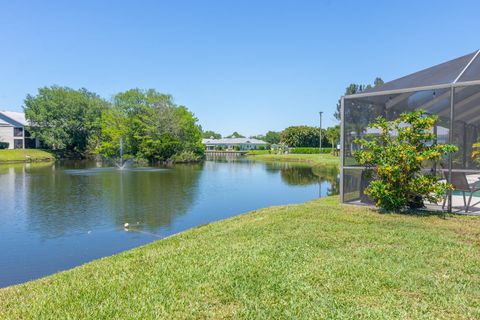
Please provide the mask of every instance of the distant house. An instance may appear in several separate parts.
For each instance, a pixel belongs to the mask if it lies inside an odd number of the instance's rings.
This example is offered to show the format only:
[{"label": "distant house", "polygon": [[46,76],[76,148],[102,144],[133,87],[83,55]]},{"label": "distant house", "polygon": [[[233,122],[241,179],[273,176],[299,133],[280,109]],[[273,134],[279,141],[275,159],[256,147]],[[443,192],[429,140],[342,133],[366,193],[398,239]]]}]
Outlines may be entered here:
[{"label": "distant house", "polygon": [[34,138],[30,138],[29,132],[25,129],[28,127],[28,123],[23,112],[4,111],[0,111],[0,142],[8,143],[8,149],[38,148],[40,144],[39,140]]},{"label": "distant house", "polygon": [[202,139],[202,143],[206,146],[206,150],[233,150],[237,149],[242,150],[253,150],[258,149],[262,146],[265,147],[269,144],[266,142],[261,140],[250,138],[225,138],[221,139]]}]

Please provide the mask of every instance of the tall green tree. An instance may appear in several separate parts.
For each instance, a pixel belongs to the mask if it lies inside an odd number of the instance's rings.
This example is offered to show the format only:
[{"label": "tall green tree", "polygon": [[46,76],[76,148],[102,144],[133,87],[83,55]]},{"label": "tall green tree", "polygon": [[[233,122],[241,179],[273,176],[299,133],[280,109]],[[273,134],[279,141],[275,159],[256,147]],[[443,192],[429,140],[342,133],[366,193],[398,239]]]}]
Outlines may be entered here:
[{"label": "tall green tree", "polygon": [[[373,86],[369,84],[368,85],[358,84],[351,84],[345,89],[345,93],[344,96],[359,93],[369,89],[373,87],[377,87],[382,85],[385,83],[384,82],[380,77],[376,77],[374,81],[374,82]],[[336,111],[334,114],[335,118],[340,121],[341,119],[341,98],[340,98],[337,103],[336,107]]]},{"label": "tall green tree", "polygon": [[335,125],[337,126],[327,128],[325,131],[325,134],[328,139],[330,142],[332,149],[332,154],[335,154],[336,152],[336,147],[339,141],[340,137],[340,127],[339,125]]},{"label": "tall green tree", "polygon": [[[285,143],[289,147],[319,147],[319,129],[314,127],[304,126],[291,126],[282,131],[281,136],[281,142]],[[322,145],[325,146],[329,145],[328,139],[322,134]]]},{"label": "tall green tree", "polygon": [[176,105],[170,95],[160,93],[153,89],[146,90],[133,89],[117,94],[114,98],[113,108],[104,113],[102,120],[102,142],[97,152],[107,156],[114,156],[118,154],[120,137],[124,142],[124,151],[133,156],[146,159],[152,162],[172,159],[178,156],[186,160],[190,159],[195,160],[203,155],[202,134],[197,118],[186,107]]},{"label": "tall green tree", "polygon": [[62,150],[80,156],[84,156],[92,149],[100,130],[100,124],[98,120],[101,116],[103,111],[109,108],[110,104],[96,94],[85,89],[76,90],[66,87],[53,86],[40,88],[36,95],[27,95],[24,104],[24,110],[26,117],[31,122],[31,127],[30,131],[33,137],[39,138],[49,148],[56,150]]},{"label": "tall green tree", "polygon": [[202,133],[202,137],[206,139],[214,138],[215,139],[221,139],[222,137],[222,135],[211,130],[207,130]]},{"label": "tall green tree", "polygon": [[276,144],[280,143],[281,139],[281,133],[279,132],[272,131],[268,131],[265,135],[264,140],[269,143],[272,144]]}]

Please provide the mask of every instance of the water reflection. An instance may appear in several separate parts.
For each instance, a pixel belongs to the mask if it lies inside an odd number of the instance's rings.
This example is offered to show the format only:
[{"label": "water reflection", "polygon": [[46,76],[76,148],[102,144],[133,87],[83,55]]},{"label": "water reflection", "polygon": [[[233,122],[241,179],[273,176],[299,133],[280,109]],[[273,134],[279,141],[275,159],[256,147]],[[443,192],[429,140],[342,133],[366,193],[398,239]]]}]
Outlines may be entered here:
[{"label": "water reflection", "polygon": [[[174,169],[155,168],[148,170],[144,169],[120,170],[114,168],[86,169],[76,164],[76,169],[57,170],[55,166],[39,168],[30,172],[29,181],[25,185],[26,205],[25,210],[28,227],[30,231],[38,233],[47,238],[61,236],[73,230],[80,231],[90,230],[108,225],[120,228],[126,222],[138,222],[140,226],[151,230],[170,225],[172,220],[181,215],[185,214],[195,199],[198,178],[201,173],[201,166],[179,166]],[[41,175],[41,179],[35,178],[35,174]]]}]

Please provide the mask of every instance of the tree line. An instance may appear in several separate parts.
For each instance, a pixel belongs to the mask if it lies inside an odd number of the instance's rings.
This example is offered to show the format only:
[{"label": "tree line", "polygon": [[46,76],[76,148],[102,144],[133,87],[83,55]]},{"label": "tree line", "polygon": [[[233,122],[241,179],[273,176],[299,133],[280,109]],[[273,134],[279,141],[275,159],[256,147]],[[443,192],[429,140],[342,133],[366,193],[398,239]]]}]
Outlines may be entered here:
[{"label": "tree line", "polygon": [[[171,95],[161,93],[153,89],[132,89],[115,94],[111,100],[107,100],[95,93],[83,88],[78,90],[59,86],[41,87],[35,95],[27,95],[24,104],[25,114],[31,125],[29,132],[33,138],[39,138],[45,148],[61,153],[66,157],[85,158],[91,156],[118,157],[121,138],[127,156],[144,159],[151,162],[171,160],[178,161],[193,161],[202,159],[204,148],[201,142],[202,137],[220,139],[222,135],[211,130],[203,131],[193,113],[184,106],[175,104]],[[263,140],[270,144],[282,143],[290,147],[319,147],[319,128],[308,126],[292,126],[280,131],[269,131],[265,134],[251,137]],[[322,146],[335,148],[340,138],[340,126],[336,125],[322,130]],[[373,85],[350,84],[346,89],[345,94],[352,94],[384,84],[382,78],[376,78]],[[225,138],[243,138],[246,137],[235,131]],[[334,117],[340,120],[340,100]]]},{"label": "tree line", "polygon": [[[275,131],[268,131],[265,135],[249,136],[252,138],[262,140],[272,145],[282,143],[292,148],[305,147],[313,147],[311,148],[319,147],[319,136],[320,132],[318,127],[314,127],[302,125],[298,126],[291,126],[279,132]],[[332,147],[336,147],[340,137],[340,126],[338,125],[331,127],[322,129],[322,146],[327,148]],[[221,134],[210,130],[203,132],[203,138],[208,139],[212,138],[217,139],[223,138]],[[246,137],[235,132],[232,134],[224,138],[243,138]]]},{"label": "tree line", "polygon": [[[285,143],[288,147],[297,148],[303,148],[301,147],[312,148],[320,146],[320,128],[308,126],[291,126],[280,132],[274,131],[268,131],[265,135],[253,136],[249,138],[256,138],[272,144]],[[334,149],[340,141],[340,125],[336,125],[322,130],[322,146]],[[345,90],[345,95],[350,95],[383,85],[384,81],[380,77],[376,77],[372,84],[359,84],[351,83]],[[213,131],[206,131],[202,134],[204,138],[211,138],[220,139],[222,135]],[[339,98],[334,115],[337,120],[341,120],[340,112],[341,106],[341,100]],[[225,137],[228,138],[236,134],[242,137],[244,137],[236,132],[230,136]]]},{"label": "tree line", "polygon": [[[291,126],[279,132],[273,131],[269,131],[264,135],[253,136],[249,138],[256,138],[264,141],[270,144],[276,144],[283,143],[289,147],[295,148],[310,147],[319,147],[320,144],[319,137],[320,132],[318,127],[304,126]],[[336,125],[322,130],[322,146],[334,149],[339,142],[340,138],[340,125]],[[359,84],[351,83],[345,90],[344,95],[349,95],[359,93],[372,88],[383,85],[384,81],[379,77],[375,77],[373,84]],[[203,132],[203,138],[212,138],[219,139],[223,137],[220,134],[210,130]],[[339,122],[341,119],[340,111],[341,107],[341,100],[339,98],[334,116]],[[231,135],[225,138],[236,137],[245,137],[235,132]],[[364,110],[355,115],[359,117],[364,116]]]},{"label": "tree line", "polygon": [[59,152],[68,157],[83,158],[96,155],[118,158],[121,138],[126,156],[142,159],[152,162],[171,160],[178,161],[193,161],[203,158],[202,133],[197,117],[184,106],[175,104],[171,95],[161,93],[153,89],[132,89],[118,93],[109,101],[86,89],[75,90],[67,87],[52,86],[39,88],[37,95],[27,95],[24,104],[25,114],[31,125],[30,132],[31,136],[40,139],[45,148]]}]

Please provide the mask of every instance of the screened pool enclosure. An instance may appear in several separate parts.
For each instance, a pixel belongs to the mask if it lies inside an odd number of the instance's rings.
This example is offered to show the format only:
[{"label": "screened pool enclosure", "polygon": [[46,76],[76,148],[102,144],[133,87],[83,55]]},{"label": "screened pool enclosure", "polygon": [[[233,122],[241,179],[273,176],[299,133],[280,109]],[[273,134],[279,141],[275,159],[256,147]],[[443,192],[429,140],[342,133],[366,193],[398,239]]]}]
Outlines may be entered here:
[{"label": "screened pool enclosure", "polygon": [[341,178],[341,201],[345,203],[364,204],[372,204],[373,200],[363,193],[369,182],[364,173],[365,169],[356,163],[353,153],[359,146],[354,143],[355,139],[375,131],[367,125],[380,115],[389,120],[396,119],[401,113],[421,109],[430,114],[439,115],[439,120],[434,130],[438,143],[454,143],[460,150],[438,165],[430,164],[423,169],[435,172],[440,178],[451,182],[455,189],[447,195],[445,204],[426,204],[431,207],[453,211],[480,212],[480,193],[477,189],[477,183],[480,178],[480,160],[473,157],[474,144],[479,143],[480,125],[480,50],[475,52],[392,81],[381,86],[369,89],[357,94],[342,97]]}]

